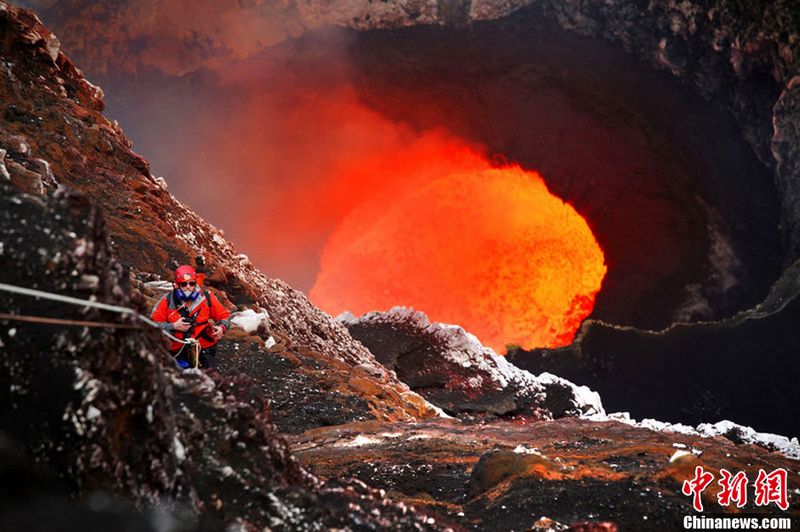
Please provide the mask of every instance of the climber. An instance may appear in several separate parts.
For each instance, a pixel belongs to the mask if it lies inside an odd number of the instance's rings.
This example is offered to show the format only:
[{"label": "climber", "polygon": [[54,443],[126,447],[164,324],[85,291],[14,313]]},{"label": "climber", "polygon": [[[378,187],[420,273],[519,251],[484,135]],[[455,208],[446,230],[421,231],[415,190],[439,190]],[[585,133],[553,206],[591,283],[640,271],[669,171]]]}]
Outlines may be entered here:
[{"label": "climber", "polygon": [[216,344],[230,327],[229,312],[214,294],[202,289],[201,283],[204,276],[188,265],[181,265],[175,271],[173,290],[161,298],[154,307],[151,316],[152,320],[158,322],[163,329],[180,339],[195,338],[199,344],[199,357],[194,361],[195,345],[172,342],[170,350],[179,366],[183,368],[194,367],[195,363],[204,368],[213,368],[215,364]]}]

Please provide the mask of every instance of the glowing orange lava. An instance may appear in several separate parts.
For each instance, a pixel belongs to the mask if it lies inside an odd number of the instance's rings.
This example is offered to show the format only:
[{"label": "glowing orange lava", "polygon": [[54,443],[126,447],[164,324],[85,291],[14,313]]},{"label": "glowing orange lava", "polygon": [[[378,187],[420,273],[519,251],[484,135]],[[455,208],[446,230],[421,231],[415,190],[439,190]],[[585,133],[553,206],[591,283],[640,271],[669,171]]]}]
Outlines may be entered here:
[{"label": "glowing orange lava", "polygon": [[[322,253],[320,270],[310,296],[315,304],[333,315],[348,310],[356,314],[404,305],[426,312],[432,321],[458,324],[479,337],[483,343],[502,353],[508,343],[526,348],[562,346],[571,342],[582,320],[590,313],[606,271],[604,256],[585,220],[569,205],[549,193],[540,175],[514,166],[494,168],[476,151],[461,147],[435,162],[432,152],[421,158],[404,157],[401,164],[382,168],[387,186],[348,213],[327,241]],[[363,167],[343,171],[352,175],[363,174]],[[335,182],[348,182],[341,175]]]}]

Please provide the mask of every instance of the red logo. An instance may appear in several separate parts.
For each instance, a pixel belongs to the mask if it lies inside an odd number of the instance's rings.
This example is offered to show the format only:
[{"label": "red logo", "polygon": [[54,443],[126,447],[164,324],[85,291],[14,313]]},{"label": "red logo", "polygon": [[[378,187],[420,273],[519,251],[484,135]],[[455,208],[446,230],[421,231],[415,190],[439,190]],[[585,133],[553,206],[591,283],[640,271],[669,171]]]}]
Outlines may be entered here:
[{"label": "red logo", "polygon": [[787,471],[782,468],[775,470],[768,474],[763,469],[759,469],[759,474],[754,484],[755,488],[755,504],[758,506],[766,506],[773,502],[782,510],[788,510],[787,487]]},{"label": "red logo", "polygon": [[703,508],[701,496],[702,493],[714,479],[713,473],[705,472],[703,466],[696,466],[695,471],[695,475],[693,479],[684,481],[682,488],[682,493],[688,496],[693,494],[693,506],[695,511],[702,512]]},{"label": "red logo", "polygon": [[[753,484],[755,491],[755,506],[765,506],[774,503],[782,510],[786,511],[789,506],[787,494],[787,470],[780,468],[768,474],[760,468],[758,476]],[[747,489],[749,481],[745,472],[741,471],[734,475],[724,468],[720,470],[720,478],[718,483],[722,488],[716,499],[720,506],[729,506],[734,502],[738,508],[745,507],[748,498]],[[698,465],[695,469],[694,478],[684,481],[681,490],[684,495],[693,497],[693,506],[696,512],[703,512],[701,493],[713,482],[714,476],[711,472],[705,471],[703,467]]]},{"label": "red logo", "polygon": [[721,491],[718,495],[718,501],[721,506],[728,506],[734,501],[737,507],[741,508],[745,506],[747,502],[747,491],[748,479],[744,471],[740,471],[734,476],[724,468],[720,470],[721,479],[717,482],[723,487]]}]

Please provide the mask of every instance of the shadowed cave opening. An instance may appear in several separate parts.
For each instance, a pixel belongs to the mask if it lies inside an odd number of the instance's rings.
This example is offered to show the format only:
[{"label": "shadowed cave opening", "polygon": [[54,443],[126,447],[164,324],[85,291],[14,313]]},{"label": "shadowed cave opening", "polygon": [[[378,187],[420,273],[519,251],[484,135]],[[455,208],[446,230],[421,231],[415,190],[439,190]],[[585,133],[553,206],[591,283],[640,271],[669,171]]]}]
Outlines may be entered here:
[{"label": "shadowed cave opening", "polygon": [[[247,184],[246,195],[282,196],[282,208],[259,207],[268,214],[255,222],[270,227],[276,218],[308,216],[299,194],[316,194],[314,181],[287,171],[277,179],[257,163],[242,167],[211,149],[217,141],[209,131],[221,129],[252,152],[265,151],[272,138],[241,138],[251,130],[235,128],[252,106],[253,91],[314,93],[324,87],[346,85],[354,91],[359,105],[397,124],[420,132],[438,128],[483,146],[496,161],[509,161],[541,174],[551,192],[568,202],[587,220],[605,254],[608,271],[591,317],[605,322],[658,330],[672,323],[720,319],[759,303],[780,272],[783,253],[778,227],[779,199],[769,169],[759,162],[733,117],[713,102],[707,102],[665,72],[659,72],[606,42],[567,34],[543,22],[532,8],[495,21],[477,22],[465,28],[427,27],[367,31],[319,30],[277,46],[261,56],[240,63],[224,76],[203,70],[180,78],[151,72],[132,78],[110,76],[99,81],[108,88],[109,114],[119,119],[157,173],[167,175],[175,193],[220,227],[269,274],[281,277],[306,292],[310,287],[322,245],[338,220],[330,220],[283,271],[271,261],[286,243],[260,244],[240,206],[245,200],[228,192],[212,193],[199,186],[193,173],[200,169],[212,176]],[[281,128],[265,118],[258,126],[280,135]],[[305,124],[299,143],[315,135],[313,124]],[[291,95],[280,98],[289,107],[306,105]],[[292,179],[303,181],[303,191],[285,188]],[[176,137],[177,146],[162,139]]]}]

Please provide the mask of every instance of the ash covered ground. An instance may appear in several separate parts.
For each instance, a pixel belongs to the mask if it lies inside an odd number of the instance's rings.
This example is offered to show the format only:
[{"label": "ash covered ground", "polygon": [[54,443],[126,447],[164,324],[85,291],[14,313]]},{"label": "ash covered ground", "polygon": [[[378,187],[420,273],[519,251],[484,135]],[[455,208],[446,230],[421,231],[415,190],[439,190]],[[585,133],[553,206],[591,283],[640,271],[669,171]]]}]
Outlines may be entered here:
[{"label": "ash covered ground", "polygon": [[[655,59],[702,90],[718,89],[739,121],[745,137],[773,173],[781,195],[781,215],[786,240],[786,270],[761,304],[724,322],[687,325],[657,333],[588,322],[574,345],[560,354],[516,352],[508,363],[460,327],[429,322],[426,316],[407,308],[334,320],[311,305],[302,293],[260,272],[220,232],[171,195],[117,124],[103,117],[104,97],[61,50],[59,41],[33,14],[0,1],[0,259],[1,282],[148,310],[160,294],[170,261],[189,262],[198,249],[208,257],[208,285],[238,316],[239,326],[221,342],[218,372],[178,372],[157,332],[147,329],[67,328],[0,320],[0,529],[80,528],[325,530],[324,529],[385,530],[386,529],[680,530],[683,516],[694,513],[681,484],[699,466],[747,473],[784,468],[788,473],[789,511],[749,504],[744,510],[764,517],[800,515],[795,507],[800,488],[796,419],[786,398],[797,391],[781,379],[792,372],[793,305],[799,289],[792,263],[797,237],[795,207],[800,151],[796,41],[777,31],[759,33],[748,46],[729,44],[752,27],[725,26],[730,5],[720,2],[722,26],[732,33],[726,50],[736,57],[734,77],[716,85],[704,75],[720,65],[706,63],[703,46],[714,45],[702,31],[691,29],[703,12],[670,3],[660,11],[642,12],[613,2],[577,8],[543,4],[544,14],[570,30],[606,38]],[[135,320],[0,292],[0,310],[24,315],[113,322],[136,327]],[[748,371],[753,413],[729,399],[734,395],[699,376]],[[417,9],[420,20],[464,24],[470,18],[500,17],[497,5],[474,4],[466,11]],[[751,96],[753,78],[745,75],[768,67],[773,90]],[[401,24],[408,13],[389,3],[376,25]],[[347,5],[349,19],[361,27],[370,6]],[[718,485],[703,494],[707,507],[715,506]],[[772,358],[766,363],[758,347],[767,337]],[[685,390],[673,384],[697,367]],[[773,404],[774,412],[767,420],[754,413]],[[791,17],[766,22],[791,28]],[[632,362],[650,344],[653,352]],[[663,46],[659,32],[672,32]],[[693,357],[711,354],[702,365]]]}]

